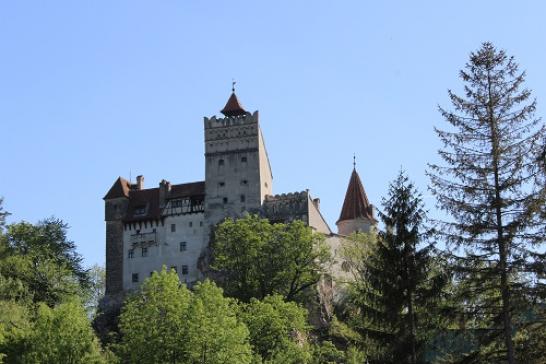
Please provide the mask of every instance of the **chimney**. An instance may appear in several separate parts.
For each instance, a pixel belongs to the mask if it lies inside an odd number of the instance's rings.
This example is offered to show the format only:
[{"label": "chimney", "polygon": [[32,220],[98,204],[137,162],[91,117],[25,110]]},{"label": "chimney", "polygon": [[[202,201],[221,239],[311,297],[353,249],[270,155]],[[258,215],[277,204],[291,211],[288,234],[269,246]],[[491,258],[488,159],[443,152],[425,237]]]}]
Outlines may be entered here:
[{"label": "chimney", "polygon": [[164,179],[160,181],[159,188],[159,197],[160,207],[163,208],[166,204],[166,200],[170,192],[171,188],[171,183],[169,182]]},{"label": "chimney", "polygon": [[314,200],[313,198],[313,203],[317,209],[318,210],[320,210],[320,198],[315,198]]},{"label": "chimney", "polygon": [[136,189],[138,190],[142,190],[144,187],[144,176],[142,175],[138,175],[136,178]]}]

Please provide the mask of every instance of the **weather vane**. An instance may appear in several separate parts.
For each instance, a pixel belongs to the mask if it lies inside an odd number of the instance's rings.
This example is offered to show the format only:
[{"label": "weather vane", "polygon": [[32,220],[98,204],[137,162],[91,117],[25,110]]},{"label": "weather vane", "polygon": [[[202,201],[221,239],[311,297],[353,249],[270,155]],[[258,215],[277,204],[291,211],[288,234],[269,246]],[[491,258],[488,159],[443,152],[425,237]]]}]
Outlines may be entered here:
[{"label": "weather vane", "polygon": [[357,154],[353,153],[353,166],[355,170],[356,168],[356,155]]},{"label": "weather vane", "polygon": [[233,78],[232,80],[232,92],[235,92],[235,86],[236,82]]}]

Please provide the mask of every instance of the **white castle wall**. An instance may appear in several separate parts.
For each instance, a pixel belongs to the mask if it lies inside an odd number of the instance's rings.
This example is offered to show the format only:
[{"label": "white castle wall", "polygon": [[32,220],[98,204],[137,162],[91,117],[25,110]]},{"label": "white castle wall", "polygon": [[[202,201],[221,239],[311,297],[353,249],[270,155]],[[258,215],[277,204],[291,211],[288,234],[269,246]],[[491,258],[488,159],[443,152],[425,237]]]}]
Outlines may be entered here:
[{"label": "white castle wall", "polygon": [[[154,271],[160,271],[164,264],[168,269],[175,267],[182,282],[193,283],[203,277],[197,267],[198,260],[208,241],[208,236],[205,232],[204,213],[193,213],[193,214],[169,216],[164,218],[164,224],[153,225],[147,224],[147,228],[141,227],[139,232],[145,239],[138,238],[136,229],[127,227],[123,233],[124,249],[123,290],[138,288],[140,283]],[[142,244],[133,245],[134,240],[147,241],[147,257],[142,257]],[[149,243],[149,237],[153,236],[154,228],[156,241],[153,245]],[[180,242],[186,242],[186,251],[180,251]],[[132,282],[133,273],[138,273],[138,282]],[[182,266],[188,266],[188,273],[183,275]],[[132,258],[128,257],[130,249],[134,249]],[[171,224],[176,226],[174,232],[171,231]]]}]

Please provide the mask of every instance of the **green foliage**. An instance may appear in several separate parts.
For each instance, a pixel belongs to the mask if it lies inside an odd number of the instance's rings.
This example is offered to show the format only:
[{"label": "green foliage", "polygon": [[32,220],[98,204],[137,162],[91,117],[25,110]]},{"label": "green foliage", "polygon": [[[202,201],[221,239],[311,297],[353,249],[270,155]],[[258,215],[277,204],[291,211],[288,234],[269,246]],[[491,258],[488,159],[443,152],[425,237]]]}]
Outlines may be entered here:
[{"label": "green foliage", "polygon": [[309,362],[310,356],[307,340],[308,333],[307,314],[305,309],[292,302],[285,302],[280,295],[266,296],[262,302],[252,298],[250,303],[243,306],[240,316],[250,331],[250,340],[254,353],[259,356],[263,363],[296,364]]},{"label": "green foliage", "polygon": [[191,362],[218,364],[223,363],[250,363],[251,357],[251,352],[248,340],[249,332],[245,325],[237,319],[236,314],[238,309],[233,300],[223,297],[223,291],[210,281],[196,284],[186,317],[187,325],[187,340],[189,348],[189,358]]},{"label": "green foliage", "polygon": [[10,215],[9,212],[5,211],[3,208],[3,198],[0,197],[0,234],[2,233],[5,226],[5,223],[6,217]]},{"label": "green foliage", "polygon": [[[357,274],[356,279],[351,285],[349,310],[359,315],[352,322],[355,328],[366,340],[366,344],[371,347],[370,354],[372,362],[403,362],[412,363],[423,362],[424,344],[431,333],[430,323],[434,323],[434,315],[444,282],[443,276],[434,272],[433,245],[422,243],[425,214],[420,196],[404,174],[400,173],[396,180],[390,185],[388,197],[383,201],[384,212],[379,214],[386,228],[379,236],[374,247],[366,246],[358,247],[358,242],[348,250],[349,260]],[[365,238],[367,244],[374,239],[369,236]],[[355,256],[364,258],[361,262],[355,261]]]},{"label": "green foliage", "polygon": [[333,343],[329,341],[326,341],[321,344],[314,346],[313,355],[313,364],[330,364],[343,363],[344,359],[344,355],[342,351],[337,349]]},{"label": "green foliage", "polygon": [[301,221],[296,221],[286,224],[272,224],[266,219],[262,219],[255,215],[249,215],[237,220],[227,219],[216,228],[213,241],[213,257],[212,268],[222,275],[220,283],[228,295],[249,303],[251,298],[262,299],[268,295],[279,294],[288,300],[295,300],[307,288],[317,283],[324,270],[325,265],[330,259],[329,251],[325,245],[323,236],[315,233]]},{"label": "green foliage", "polygon": [[26,338],[27,348],[22,355],[24,363],[51,363],[80,364],[103,363],[98,341],[93,332],[83,306],[80,302],[73,300],[59,305],[53,309],[44,304],[39,305],[31,334]]},{"label": "green foliage", "polygon": [[349,345],[354,345],[361,344],[363,340],[361,335],[356,331],[347,323],[339,320],[335,315],[329,323],[328,332],[328,337],[336,342],[340,342]]},{"label": "green foliage", "polygon": [[469,61],[459,73],[464,85],[464,96],[448,91],[453,110],[439,109],[448,124],[447,129],[436,131],[444,146],[439,152],[444,164],[430,165],[431,190],[436,197],[439,205],[450,217],[439,223],[438,234],[447,242],[451,255],[453,271],[458,282],[463,283],[459,290],[459,313],[466,318],[473,315],[472,320],[478,323],[483,333],[477,338],[478,350],[464,358],[467,362],[478,362],[487,356],[490,362],[515,362],[514,336],[527,323],[520,314],[529,310],[523,303],[532,302],[545,293],[543,281],[545,269],[544,254],[546,181],[543,167],[546,129],[540,119],[535,117],[536,101],[532,99],[530,90],[524,88],[525,72],[521,72],[513,57],[508,57],[504,51],[496,49],[491,43],[483,43],[480,49],[471,53]]},{"label": "green foliage", "polygon": [[0,300],[0,358],[3,358],[4,362],[11,363],[19,363],[21,355],[27,348],[27,338],[32,332],[31,312],[27,307],[12,300]]},{"label": "green foliage", "polygon": [[173,271],[168,272],[164,269],[159,273],[155,273],[142,284],[140,291],[129,298],[124,305],[120,318],[120,330],[122,334],[122,343],[120,347],[120,357],[124,357],[129,363],[182,363],[186,357],[186,348],[184,344],[186,322],[183,317],[190,304],[190,292],[185,286],[181,285],[177,274]]},{"label": "green foliage", "polygon": [[101,266],[95,264],[89,269],[88,274],[90,284],[86,295],[85,306],[89,316],[94,317],[97,313],[100,301],[103,297],[105,293],[105,285],[106,275],[105,268]]},{"label": "green foliage", "polygon": [[67,239],[66,234],[67,226],[61,220],[47,219],[35,225],[25,222],[9,225],[6,233],[0,236],[0,275],[10,280],[14,285],[17,281],[24,287],[31,300],[36,303],[43,302],[52,307],[73,295],[81,295],[88,286],[87,271],[81,267],[81,257],[75,252],[75,244]]},{"label": "green foliage", "polygon": [[236,317],[237,308],[233,300],[223,297],[222,290],[209,281],[197,284],[193,293],[180,283],[178,276],[174,271],[168,272],[164,269],[159,273],[155,273],[143,283],[139,292],[129,298],[122,311],[120,322],[122,341],[118,348],[121,357],[130,363],[211,363],[251,363],[251,350],[248,341],[248,330]]}]

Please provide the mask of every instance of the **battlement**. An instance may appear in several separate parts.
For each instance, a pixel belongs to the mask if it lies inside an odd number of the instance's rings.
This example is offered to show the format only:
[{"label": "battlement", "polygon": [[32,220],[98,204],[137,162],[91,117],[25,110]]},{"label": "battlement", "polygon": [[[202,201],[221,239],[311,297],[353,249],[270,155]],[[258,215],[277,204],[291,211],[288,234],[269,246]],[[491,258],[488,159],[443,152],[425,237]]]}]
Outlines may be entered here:
[{"label": "battlement", "polygon": [[243,115],[237,116],[229,116],[221,118],[217,118],[216,116],[209,117],[204,117],[204,123],[205,129],[223,128],[233,126],[239,126],[246,125],[257,124],[259,119],[259,114],[257,110],[253,113],[247,113]]},{"label": "battlement", "polygon": [[302,191],[300,192],[285,193],[274,195],[267,195],[266,194],[264,203],[265,202],[281,201],[282,200],[286,201],[287,200],[300,200],[306,199],[308,195],[308,191]]},{"label": "battlement", "polygon": [[265,196],[262,208],[265,216],[273,222],[289,222],[295,220],[301,220],[308,224],[309,213],[308,215],[308,191],[298,192],[275,195],[267,195]]}]

